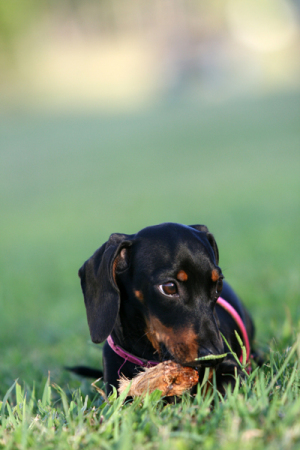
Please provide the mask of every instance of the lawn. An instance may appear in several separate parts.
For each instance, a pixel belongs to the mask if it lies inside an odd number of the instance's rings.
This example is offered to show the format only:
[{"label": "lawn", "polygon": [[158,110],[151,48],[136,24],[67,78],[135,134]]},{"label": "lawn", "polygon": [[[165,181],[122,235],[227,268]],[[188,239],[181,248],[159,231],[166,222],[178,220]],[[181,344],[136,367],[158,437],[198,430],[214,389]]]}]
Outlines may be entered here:
[{"label": "lawn", "polygon": [[[297,91],[270,96],[233,100],[220,104],[206,104],[195,100],[171,102],[130,114],[79,113],[66,114],[20,111],[0,114],[0,185],[1,189],[0,246],[0,283],[1,401],[18,378],[1,411],[0,448],[69,448],[162,449],[223,448],[300,448],[299,352],[300,284],[300,119],[300,95]],[[113,397],[108,405],[90,386],[90,381],[81,379],[64,370],[64,366],[79,364],[101,367],[101,351],[90,340],[77,272],[82,263],[114,232],[134,233],[143,227],[165,221],[206,224],[216,237],[220,253],[220,265],[227,280],[232,284],[251,312],[256,324],[258,345],[266,354],[266,364],[223,402],[214,390],[205,399],[200,393],[192,400],[186,395],[181,404],[166,406],[156,393],[142,402],[138,399],[129,405]]]}]

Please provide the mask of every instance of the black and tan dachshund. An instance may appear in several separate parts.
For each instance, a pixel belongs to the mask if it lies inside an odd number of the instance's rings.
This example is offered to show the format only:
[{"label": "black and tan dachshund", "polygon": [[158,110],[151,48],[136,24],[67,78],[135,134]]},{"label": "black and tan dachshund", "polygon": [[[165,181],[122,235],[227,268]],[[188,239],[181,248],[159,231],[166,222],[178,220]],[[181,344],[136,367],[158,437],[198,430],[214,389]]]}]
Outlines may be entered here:
[{"label": "black and tan dachshund", "polygon": [[[222,334],[234,352],[240,357],[241,349],[233,330],[238,331],[243,340],[248,340],[248,353],[252,351],[251,347],[254,333],[254,326],[249,314],[230,286],[226,283],[219,265],[219,256],[217,244],[213,236],[204,225],[187,226],[174,223],[165,223],[145,228],[133,235],[113,234],[109,238],[79,270],[91,337],[93,343],[100,343],[106,340],[103,350],[104,380],[107,384],[107,392],[110,392],[110,386],[117,386],[121,374],[131,379],[141,369],[141,365],[153,364],[166,360],[173,360],[184,366],[196,367],[203,376],[204,364],[196,359],[209,355],[229,354],[224,358],[206,361],[206,365],[215,365],[217,383],[220,390],[228,383],[234,383],[233,373],[241,374],[240,366],[233,357],[223,339]],[[217,302],[219,296],[234,312],[234,314]],[[72,370],[81,374],[80,367]]]}]

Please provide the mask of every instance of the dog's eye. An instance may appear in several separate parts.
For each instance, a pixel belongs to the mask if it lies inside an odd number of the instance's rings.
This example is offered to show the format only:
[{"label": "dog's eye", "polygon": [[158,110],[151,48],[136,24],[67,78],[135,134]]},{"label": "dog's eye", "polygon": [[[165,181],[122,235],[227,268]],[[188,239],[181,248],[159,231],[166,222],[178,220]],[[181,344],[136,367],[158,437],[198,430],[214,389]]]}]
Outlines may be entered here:
[{"label": "dog's eye", "polygon": [[159,286],[160,291],[166,295],[171,296],[175,295],[178,293],[176,284],[173,282],[168,282]]}]

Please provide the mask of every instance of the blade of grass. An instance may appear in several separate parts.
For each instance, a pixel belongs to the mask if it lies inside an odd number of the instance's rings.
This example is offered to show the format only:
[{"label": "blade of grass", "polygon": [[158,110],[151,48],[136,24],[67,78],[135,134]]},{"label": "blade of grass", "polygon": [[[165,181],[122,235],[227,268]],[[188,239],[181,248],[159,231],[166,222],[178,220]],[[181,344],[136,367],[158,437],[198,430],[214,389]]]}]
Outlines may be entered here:
[{"label": "blade of grass", "polygon": [[4,429],[6,425],[5,410],[6,404],[8,399],[18,380],[18,378],[8,390],[5,395],[3,399],[1,410],[1,424]]},{"label": "blade of grass", "polygon": [[195,361],[205,361],[214,360],[226,357],[227,355],[227,353],[223,353],[225,354],[217,355],[207,355],[203,357],[200,357],[193,360]]},{"label": "blade of grass", "polygon": [[65,415],[65,417],[68,423],[70,422],[70,407],[68,401],[67,396],[63,389],[59,386],[57,384],[53,384],[54,389],[59,393],[62,402]]},{"label": "blade of grass", "polygon": [[34,406],[36,402],[35,395],[35,385],[33,382],[33,388],[31,394],[30,400],[28,406],[29,413],[32,414]]},{"label": "blade of grass", "polygon": [[16,403],[17,401],[16,407],[16,411],[21,421],[22,421],[23,417],[22,406],[24,399],[23,400],[23,395],[21,386],[17,383],[16,384]]},{"label": "blade of grass", "polygon": [[46,381],[42,397],[42,401],[41,401],[43,408],[50,405],[51,403],[51,393],[50,376],[50,371],[48,374],[48,377]]},{"label": "blade of grass", "polygon": [[108,398],[105,393],[103,389],[99,388],[96,384],[98,382],[103,379],[101,378],[99,378],[90,384],[92,385],[90,386],[94,387],[94,388],[98,393],[99,394],[103,397],[104,401],[108,404],[110,404]]},{"label": "blade of grass", "polygon": [[235,359],[245,375],[248,379],[249,375],[240,361],[238,357],[234,351],[233,353],[233,351],[227,340],[223,334],[221,332],[221,335],[229,349],[231,354],[232,354]]},{"label": "blade of grass", "polygon": [[295,380],[298,367],[298,360],[294,365],[293,370],[291,375],[287,386],[283,396],[281,400],[282,405],[285,404],[288,395],[293,385],[294,381]]},{"label": "blade of grass", "polygon": [[247,359],[247,355],[246,348],[240,336],[236,330],[234,330],[235,334],[235,335],[242,350],[242,365],[245,366],[246,366]]},{"label": "blade of grass", "polygon": [[207,382],[209,378],[210,370],[210,368],[208,367],[206,367],[204,373],[203,379],[201,385],[200,384],[200,389],[202,389],[202,388]]},{"label": "blade of grass", "polygon": [[28,430],[26,416],[26,393],[23,398],[22,418],[22,438],[21,443],[22,441],[22,447],[21,445],[22,450],[26,450],[27,446],[27,442]]},{"label": "blade of grass", "polygon": [[288,355],[286,359],[276,375],[272,380],[266,391],[267,396],[273,388],[280,377],[286,368],[290,360],[294,354],[297,350],[299,346],[300,342],[300,335],[298,335],[297,339],[293,346],[292,346]]},{"label": "blade of grass", "polygon": [[14,416],[12,409],[9,403],[7,403],[7,411],[8,409],[9,418],[14,428],[16,429],[18,425],[18,423],[15,417]]}]

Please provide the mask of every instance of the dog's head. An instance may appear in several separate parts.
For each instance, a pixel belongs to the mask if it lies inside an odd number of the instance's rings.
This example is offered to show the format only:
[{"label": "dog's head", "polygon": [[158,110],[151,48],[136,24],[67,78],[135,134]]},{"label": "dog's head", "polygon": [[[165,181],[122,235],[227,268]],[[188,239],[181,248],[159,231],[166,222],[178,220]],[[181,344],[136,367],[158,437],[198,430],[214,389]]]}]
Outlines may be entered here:
[{"label": "dog's head", "polygon": [[217,299],[221,293],[223,276],[218,264],[218,249],[214,238],[205,226],[201,225],[186,226],[172,223],[168,223],[146,228],[134,235],[113,234],[110,238],[83,266],[79,271],[86,306],[88,322],[92,340],[97,343],[104,341],[114,328],[118,317],[122,327],[136,339],[147,339],[148,344],[159,354],[161,359],[174,359],[183,365],[197,365],[196,358],[212,354],[218,355],[224,352],[223,342],[220,335],[214,310]]}]

